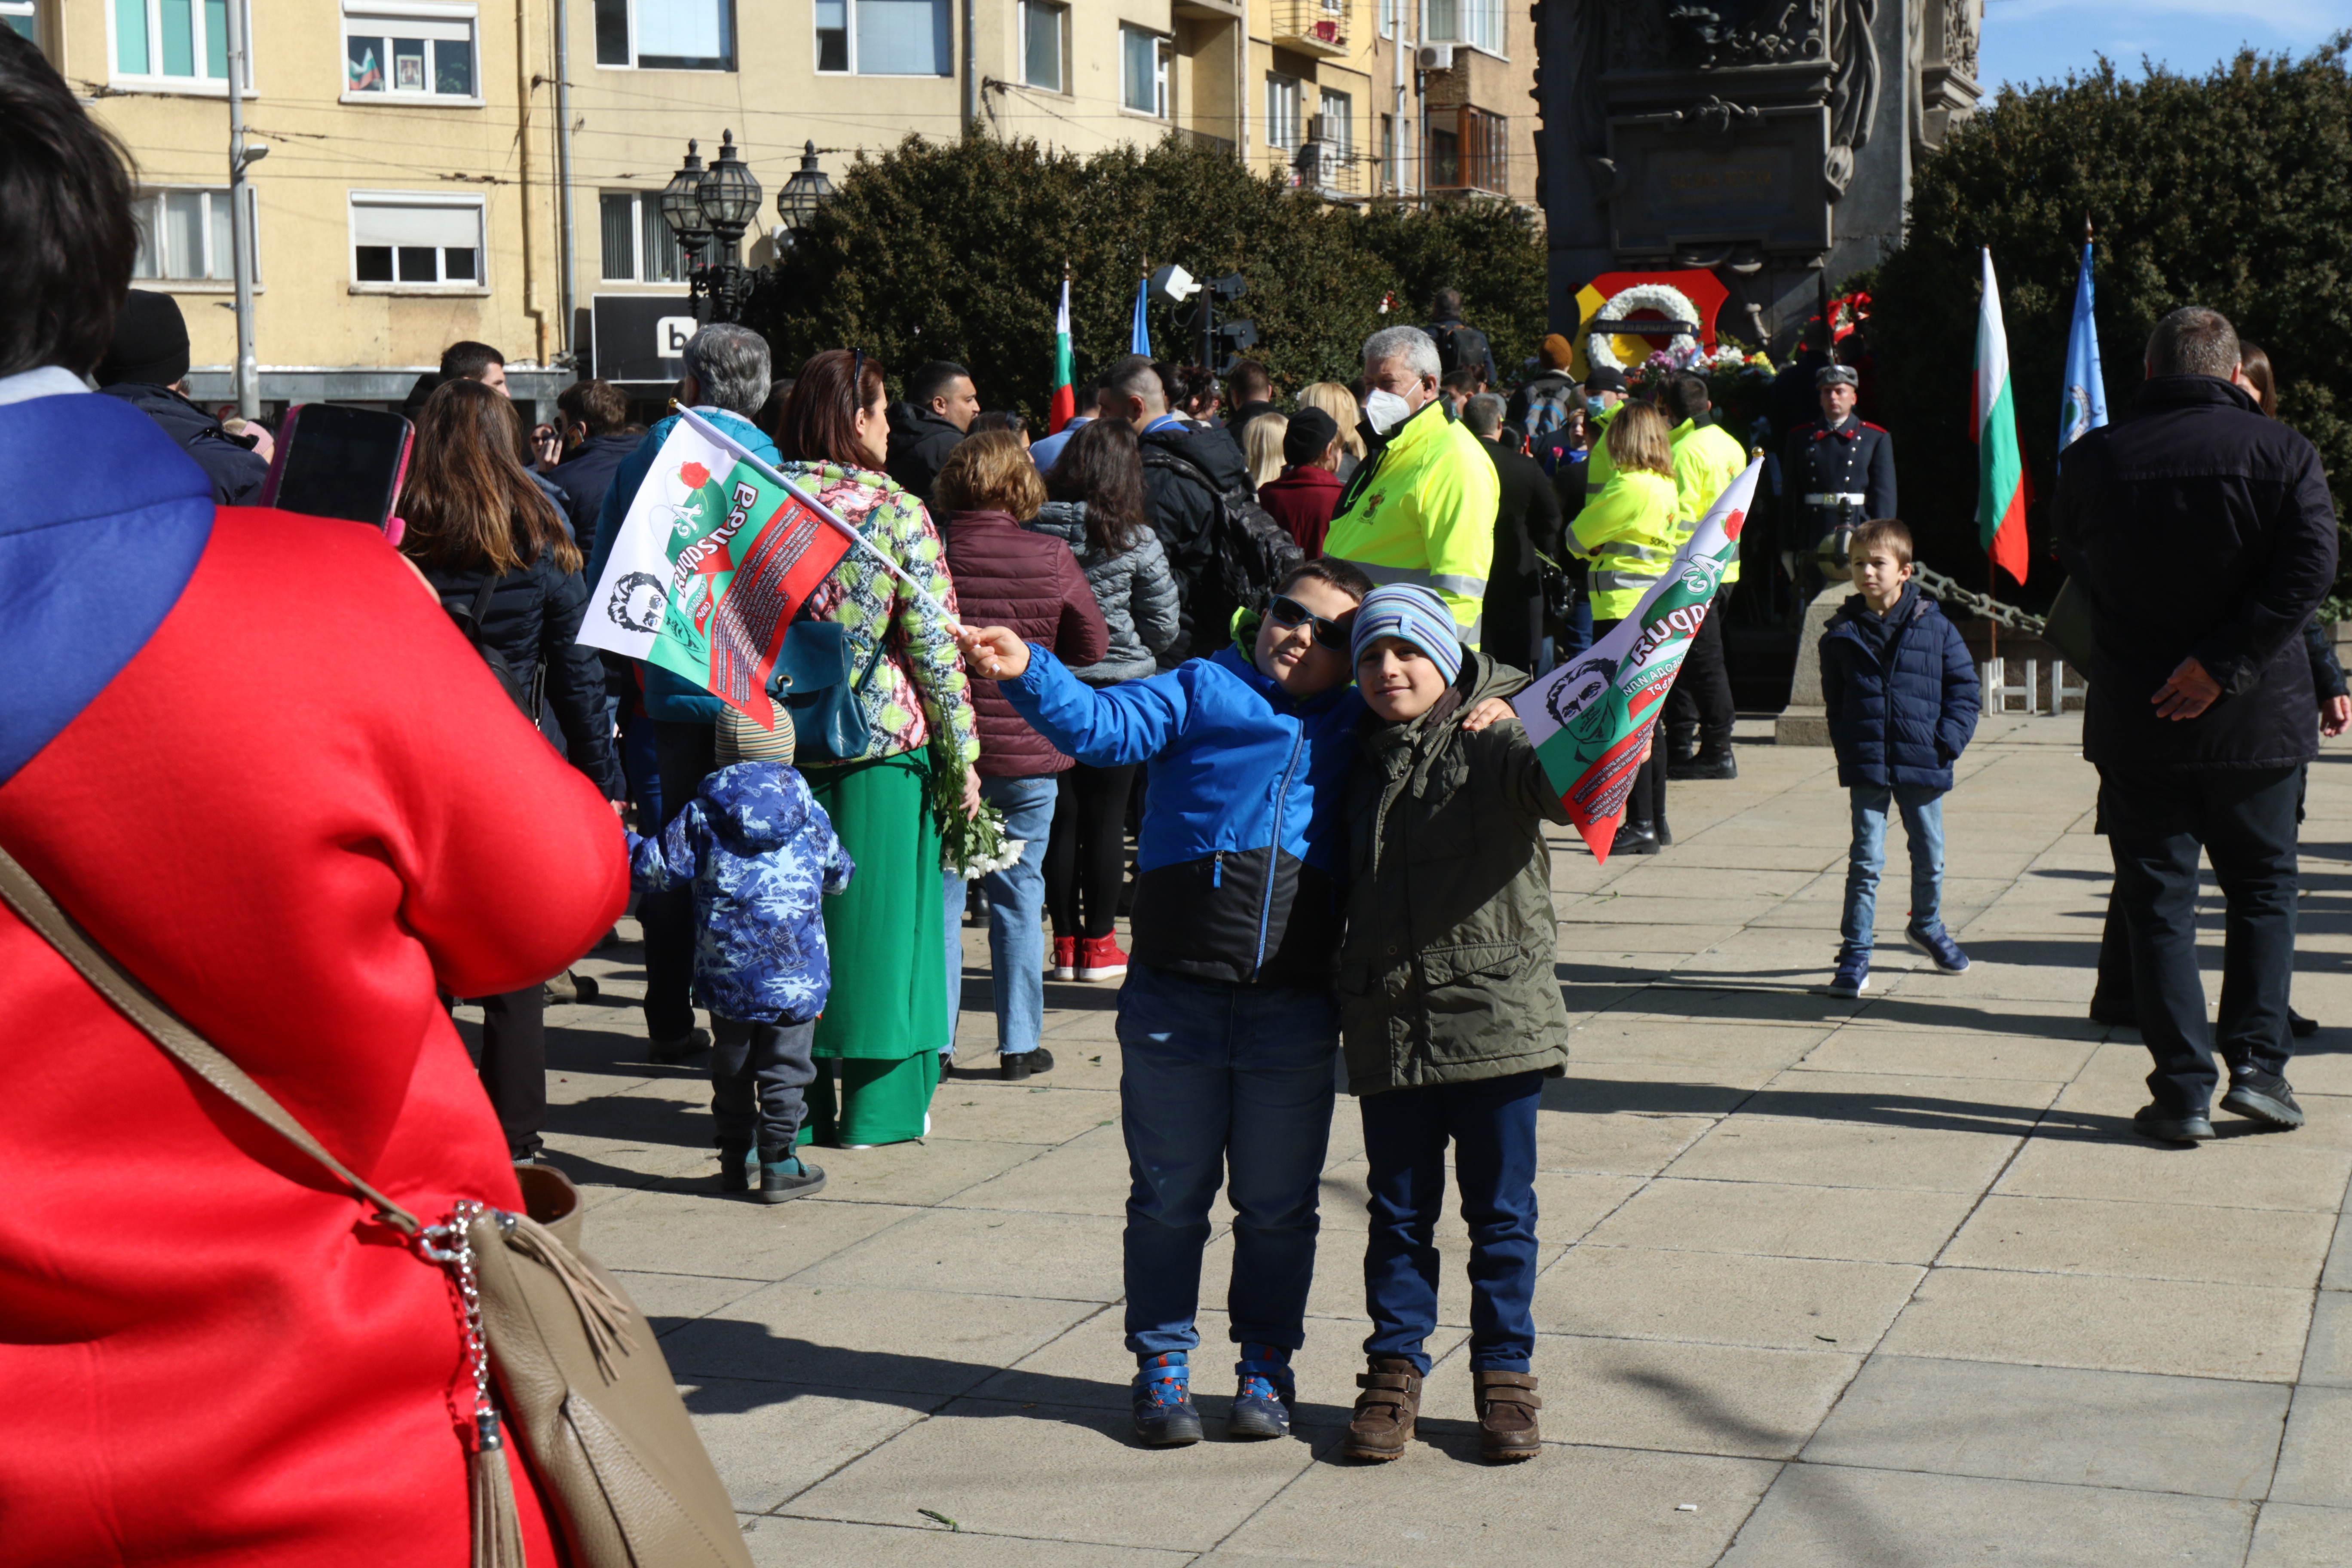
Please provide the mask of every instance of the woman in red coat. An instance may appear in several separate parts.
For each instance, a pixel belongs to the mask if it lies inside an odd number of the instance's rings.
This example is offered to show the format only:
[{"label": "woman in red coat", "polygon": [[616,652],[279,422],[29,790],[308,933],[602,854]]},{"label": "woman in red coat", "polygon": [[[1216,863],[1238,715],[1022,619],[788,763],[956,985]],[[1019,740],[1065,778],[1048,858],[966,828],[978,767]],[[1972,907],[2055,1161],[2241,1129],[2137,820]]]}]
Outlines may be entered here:
[{"label": "woman in red coat", "polygon": [[[627,890],[621,835],[610,808],[521,717],[411,569],[366,525],[214,506],[205,475],[135,408],[80,390],[127,288],[136,243],[123,167],[31,45],[0,28],[0,163],[11,221],[0,229],[0,653],[13,681],[0,715],[0,842],[102,946],[306,1124],[346,1164],[412,1212],[438,1221],[462,1198],[521,1206],[503,1138],[435,988],[481,996],[536,984],[583,952],[619,912]],[[0,905],[0,1011],[11,1049],[0,1121],[10,1201],[0,1208],[0,1557],[41,1565],[142,1563],[449,1567],[468,1559],[467,1454],[458,1431],[460,1335],[447,1279],[310,1162],[142,1035],[14,912]],[[514,1465],[528,1560],[560,1561],[532,1482]]]}]

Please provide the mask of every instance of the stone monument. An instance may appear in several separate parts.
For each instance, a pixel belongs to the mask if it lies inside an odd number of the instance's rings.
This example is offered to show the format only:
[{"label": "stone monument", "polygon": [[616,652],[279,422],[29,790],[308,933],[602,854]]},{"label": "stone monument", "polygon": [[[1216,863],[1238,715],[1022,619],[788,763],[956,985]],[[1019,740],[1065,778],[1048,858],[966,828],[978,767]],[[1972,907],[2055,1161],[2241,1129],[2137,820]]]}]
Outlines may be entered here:
[{"label": "stone monument", "polygon": [[1983,0],[1536,0],[1538,201],[1547,215],[1552,325],[1572,335],[1579,325],[1576,290],[1601,272],[1670,268],[1713,268],[1731,292],[1721,327],[1784,347],[1815,309],[1823,266],[1832,279],[1874,264],[1901,243],[1912,163],[1977,103],[1976,61]]}]

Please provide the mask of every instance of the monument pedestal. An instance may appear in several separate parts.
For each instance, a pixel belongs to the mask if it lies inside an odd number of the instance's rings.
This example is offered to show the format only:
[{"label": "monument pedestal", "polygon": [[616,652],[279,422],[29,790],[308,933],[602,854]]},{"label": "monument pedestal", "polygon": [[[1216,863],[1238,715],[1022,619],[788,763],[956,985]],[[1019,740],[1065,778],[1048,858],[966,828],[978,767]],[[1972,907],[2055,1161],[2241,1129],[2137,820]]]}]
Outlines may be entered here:
[{"label": "monument pedestal", "polygon": [[1807,607],[1800,635],[1789,703],[1777,719],[1774,743],[1786,746],[1826,746],[1832,744],[1822,694],[1819,643],[1830,621],[1854,590],[1851,582],[1832,583]]}]

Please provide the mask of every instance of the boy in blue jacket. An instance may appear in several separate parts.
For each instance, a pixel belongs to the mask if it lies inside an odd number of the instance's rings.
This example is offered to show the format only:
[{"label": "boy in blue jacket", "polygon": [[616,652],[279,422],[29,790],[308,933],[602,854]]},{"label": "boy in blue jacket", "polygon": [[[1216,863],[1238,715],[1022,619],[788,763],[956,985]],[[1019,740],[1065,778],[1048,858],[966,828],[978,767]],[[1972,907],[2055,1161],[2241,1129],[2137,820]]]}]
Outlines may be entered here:
[{"label": "boy in blue jacket", "polygon": [[803,1090],[814,1079],[812,1037],[830,989],[829,962],[819,897],[845,890],[856,868],[826,816],[793,767],[791,721],[779,711],[774,732],[761,731],[730,710],[721,715],[716,739],[717,767],[657,838],[629,835],[633,879],[645,891],[690,888],[696,916],[693,987],[713,1021],[713,1108],[722,1193],[749,1192],[752,1153],[757,1149],[760,1201],[776,1204],[821,1190],[825,1174],[795,1154],[804,1113]]},{"label": "boy in blue jacket", "polygon": [[1858,997],[1867,986],[1889,805],[1901,813],[1912,863],[1911,907],[1906,938],[1945,973],[1965,972],[1970,963],[1939,920],[1943,851],[1941,798],[1953,785],[1953,764],[1972,734],[1979,710],[1979,682],[1959,632],[1913,581],[1913,538],[1901,521],[1885,518],[1862,523],[1851,536],[1850,566],[1857,589],[1829,624],[1819,645],[1823,692],[1840,784],[1851,792],[1853,826],[1841,943],[1830,994]]}]

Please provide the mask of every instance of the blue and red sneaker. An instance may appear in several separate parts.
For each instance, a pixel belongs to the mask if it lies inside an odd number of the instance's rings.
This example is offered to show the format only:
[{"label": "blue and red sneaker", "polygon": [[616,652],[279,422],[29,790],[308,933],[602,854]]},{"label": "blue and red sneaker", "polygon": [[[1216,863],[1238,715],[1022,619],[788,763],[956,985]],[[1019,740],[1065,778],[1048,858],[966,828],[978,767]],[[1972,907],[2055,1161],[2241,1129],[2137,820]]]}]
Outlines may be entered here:
[{"label": "blue and red sneaker", "polygon": [[1139,1443],[1151,1447],[1184,1446],[1199,1442],[1202,1436],[1201,1418],[1189,1393],[1189,1368],[1186,1352],[1174,1352],[1141,1359],[1132,1394],[1134,1426]]},{"label": "blue and red sneaker", "polygon": [[1241,1346],[1242,1357],[1235,1365],[1240,1383],[1228,1418],[1227,1437],[1241,1440],[1258,1440],[1289,1436],[1296,1398],[1295,1383],[1288,1363],[1289,1352],[1282,1347],[1245,1343]]}]

